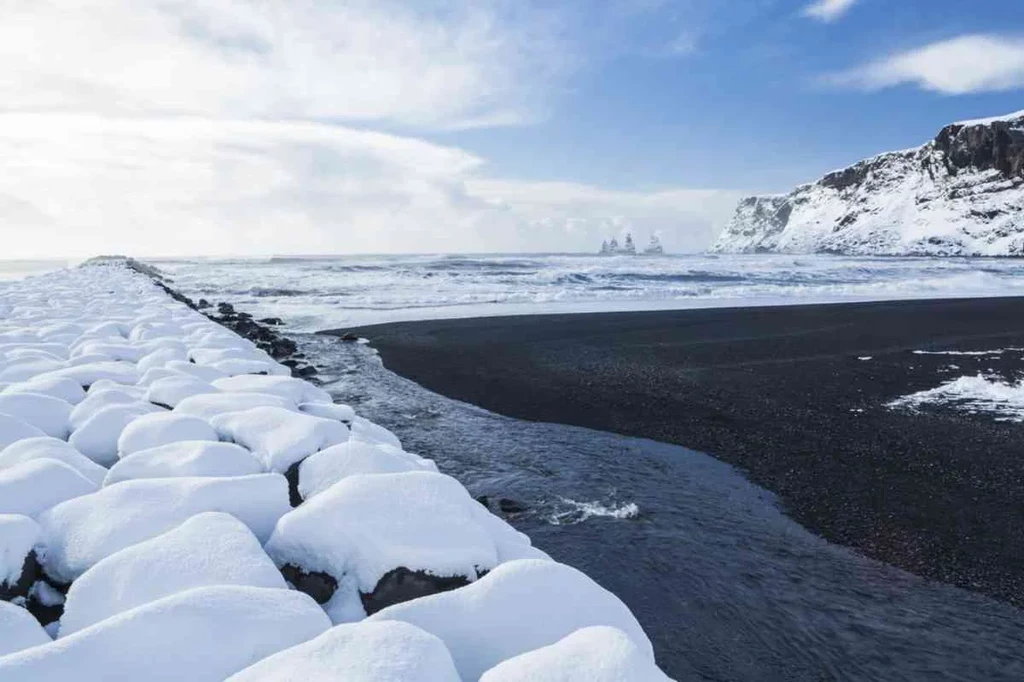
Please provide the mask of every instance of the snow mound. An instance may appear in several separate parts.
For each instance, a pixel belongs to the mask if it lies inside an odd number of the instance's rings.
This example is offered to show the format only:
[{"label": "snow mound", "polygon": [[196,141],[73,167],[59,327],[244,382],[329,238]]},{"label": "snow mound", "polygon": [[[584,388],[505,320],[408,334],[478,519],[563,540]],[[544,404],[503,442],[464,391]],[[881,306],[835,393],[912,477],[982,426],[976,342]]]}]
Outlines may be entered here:
[{"label": "snow mound", "polygon": [[149,388],[146,394],[147,401],[170,408],[174,407],[187,398],[197,395],[219,392],[209,383],[194,377],[181,375],[173,376],[174,375],[158,379],[149,384]]},{"label": "snow mound", "polygon": [[[10,654],[51,642],[50,638],[34,617],[26,610],[8,602],[0,601],[0,660]],[[13,681],[17,678],[5,678]]]},{"label": "snow mound", "polygon": [[326,391],[298,378],[282,376],[241,375],[214,381],[213,385],[221,390],[232,392],[265,393],[276,395],[289,401],[294,405],[302,403],[333,403],[333,399]]},{"label": "snow mound", "polygon": [[554,644],[579,629],[594,626],[611,626],[624,632],[648,661],[654,662],[652,646],[636,619],[619,599],[581,572],[568,566],[549,561],[526,560],[505,563],[474,583],[454,591],[436,594],[389,607],[370,617],[370,621],[399,620],[411,623],[441,638],[447,645],[464,680],[477,680],[487,670],[515,656]]},{"label": "snow mound", "polygon": [[39,429],[17,418],[7,414],[0,413],[0,449],[5,448],[11,444],[20,440],[27,438],[41,437],[47,435]]},{"label": "snow mound", "polygon": [[207,421],[211,421],[219,415],[248,410],[257,407],[277,407],[283,409],[296,410],[295,404],[287,399],[274,395],[263,393],[232,392],[195,395],[183,400],[175,406],[174,412],[198,417]]},{"label": "snow mound", "polygon": [[521,682],[527,680],[531,682],[672,682],[639,647],[622,631],[612,627],[596,626],[580,629],[554,644],[508,659],[488,671],[480,678],[480,682]]},{"label": "snow mound", "polygon": [[[11,514],[0,514],[0,594],[2,594],[4,586],[11,587],[17,583],[23,572],[25,561],[27,557],[39,540],[41,531],[37,523],[27,516]],[[4,643],[0,641],[0,648]]]},{"label": "snow mound", "polygon": [[59,680],[73,680],[77,682],[152,682],[221,682],[227,677],[266,657],[319,635],[331,625],[326,617],[309,596],[290,590],[235,586],[200,587],[176,594],[123,613],[56,641],[0,658],[0,679],[21,682],[53,682]]},{"label": "snow mound", "polygon": [[85,398],[76,405],[69,416],[71,429],[76,430],[80,428],[99,411],[109,406],[116,405],[136,405],[148,409],[153,409],[142,400],[142,395],[134,387],[124,386],[104,389],[102,384],[97,384],[90,388]]},{"label": "snow mound", "polygon": [[74,582],[67,594],[64,613],[60,623],[60,637],[65,637],[117,614],[158,599],[197,587],[219,585],[246,585],[254,587],[287,588],[284,580],[251,531],[242,523],[228,514],[210,512],[194,516],[173,530],[115,553],[97,563]]},{"label": "snow mound", "polygon": [[227,682],[307,682],[335,680],[347,682],[461,682],[449,652],[438,638],[406,623],[398,622],[368,622],[334,627],[317,638],[273,655],[229,678]]},{"label": "snow mound", "polygon": [[13,416],[41,430],[46,435],[62,439],[66,439],[70,431],[69,418],[72,408],[68,402],[51,396],[35,393],[12,393],[6,392],[0,395],[0,412]]},{"label": "snow mound", "polygon": [[378,443],[390,446],[401,450],[402,446],[401,442],[397,436],[387,429],[364,418],[356,416],[352,421],[351,427],[352,439],[370,443]]},{"label": "snow mound", "polygon": [[19,514],[34,517],[62,502],[94,492],[98,488],[95,484],[72,467],[59,460],[42,458],[29,460],[11,467],[0,470],[0,514]]},{"label": "snow mound", "polygon": [[284,472],[292,465],[320,450],[347,441],[349,436],[349,430],[345,425],[337,421],[315,417],[279,407],[256,407],[245,411],[225,414],[214,418],[212,422],[222,440],[229,440],[246,447],[262,459],[266,468],[271,471]]},{"label": "snow mound", "polygon": [[72,433],[69,443],[84,455],[103,466],[110,466],[118,460],[118,443],[122,433],[133,421],[146,414],[163,411],[163,409],[149,403],[112,404],[101,409],[90,417],[83,425]]},{"label": "snow mound", "polygon": [[398,570],[425,574],[422,594],[463,585],[503,561],[524,556],[544,556],[529,546],[529,541],[477,503],[457,481],[445,475],[427,472],[411,472],[395,474],[356,475],[344,479],[281,518],[265,548],[277,565],[304,574],[326,574],[336,585],[325,606],[335,623],[360,619],[365,613],[365,599],[376,595],[375,603],[418,596],[415,591],[392,590],[391,581],[381,580]]},{"label": "snow mound", "polygon": [[269,536],[277,520],[290,509],[287,482],[282,476],[273,473],[232,478],[178,478],[131,480],[103,488],[93,494],[67,501],[51,509],[39,518],[46,552],[42,562],[47,575],[59,582],[70,583],[99,561],[124,548],[166,532],[196,514],[207,511],[223,511],[231,514],[247,525],[262,542]]},{"label": "snow mound", "polygon": [[117,448],[122,457],[140,451],[182,441],[219,441],[218,434],[209,423],[197,417],[169,412],[159,412],[138,417],[125,427],[118,439]]},{"label": "snow mound", "polygon": [[118,384],[134,385],[140,377],[140,372],[134,364],[128,362],[110,361],[101,361],[77,365],[52,371],[42,376],[48,378],[65,378],[74,380],[85,389],[98,381],[105,379]]},{"label": "snow mound", "polygon": [[355,420],[355,411],[350,406],[341,404],[332,404],[316,402],[317,403],[300,403],[299,410],[304,413],[314,416],[340,421],[350,424]]},{"label": "snow mound", "polygon": [[432,460],[424,459],[390,446],[363,442],[353,440],[345,443],[327,448],[310,456],[300,464],[298,490],[304,500],[308,500],[326,490],[342,479],[359,474],[397,473],[408,471],[438,471]]},{"label": "snow mound", "polygon": [[22,439],[12,444],[0,451],[0,469],[5,469],[35,459],[51,459],[60,461],[72,467],[98,486],[102,484],[107,473],[106,469],[80,453],[73,447],[64,441],[53,437],[45,436]]},{"label": "snow mound", "polygon": [[252,475],[265,472],[261,462],[245,448],[232,443],[204,441],[181,441],[139,451],[124,457],[106,472],[103,484],[109,486],[124,480],[152,478],[197,477],[228,477]]},{"label": "snow mound", "polygon": [[85,392],[78,382],[67,378],[49,376],[13,384],[4,390],[3,393],[35,393],[49,396],[63,400],[72,405],[76,405],[85,398]]}]

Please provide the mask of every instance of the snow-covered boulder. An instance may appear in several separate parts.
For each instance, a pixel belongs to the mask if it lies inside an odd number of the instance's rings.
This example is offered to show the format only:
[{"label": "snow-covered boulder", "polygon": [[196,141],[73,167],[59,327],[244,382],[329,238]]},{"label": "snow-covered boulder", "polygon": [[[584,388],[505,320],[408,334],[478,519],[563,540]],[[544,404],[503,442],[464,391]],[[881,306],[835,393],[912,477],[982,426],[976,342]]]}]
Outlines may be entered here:
[{"label": "snow-covered boulder", "polygon": [[145,405],[142,393],[133,387],[119,385],[115,388],[102,389],[102,384],[97,384],[92,387],[83,400],[76,404],[69,417],[70,425],[73,430],[79,429],[95,414],[106,407],[113,405],[138,405],[147,409],[152,409]]},{"label": "snow-covered boulder", "polygon": [[149,384],[149,388],[146,395],[146,400],[155,404],[173,408],[185,399],[195,395],[218,392],[218,390],[209,383],[192,376],[179,375],[158,379]]},{"label": "snow-covered boulder", "polygon": [[503,561],[528,556],[546,556],[530,547],[528,540],[488,512],[454,479],[437,473],[411,472],[396,474],[355,475],[344,479],[281,518],[265,548],[292,583],[316,596],[336,623],[351,622],[392,603],[465,585]]},{"label": "snow-covered boulder", "polygon": [[285,472],[294,464],[318,451],[348,440],[349,430],[345,425],[337,421],[315,417],[279,407],[257,407],[244,411],[220,415],[211,421],[222,439],[237,443],[249,449],[263,460],[265,466],[269,471]]},{"label": "snow-covered boulder", "polygon": [[406,623],[398,622],[375,622],[336,626],[314,639],[271,656],[229,678],[226,682],[325,682],[333,680],[348,682],[462,682],[455,668],[450,654],[438,638]]},{"label": "snow-covered boulder", "polygon": [[73,447],[62,440],[48,436],[23,439],[15,442],[0,451],[0,471],[34,459],[51,459],[60,461],[72,467],[98,486],[102,484],[107,473],[106,469],[80,453]]},{"label": "snow-covered boulder", "polygon": [[554,644],[508,659],[488,671],[480,678],[480,682],[620,682],[672,682],[633,640],[619,629],[606,626],[595,626],[578,630]]},{"label": "snow-covered boulder", "polygon": [[43,458],[29,460],[8,468],[0,469],[0,514],[19,514],[34,517],[56,505],[67,500],[92,493],[97,489],[96,485],[74,468],[58,460]]},{"label": "snow-covered boulder", "polygon": [[214,367],[197,365],[188,361],[180,360],[174,360],[164,364],[165,368],[209,383],[226,377],[227,375]]},{"label": "snow-covered boulder", "polygon": [[85,392],[79,383],[69,378],[50,376],[15,383],[4,389],[3,393],[35,393],[58,398],[72,405],[76,405],[85,398]]},{"label": "snow-covered boulder", "polygon": [[299,467],[299,477],[298,490],[303,499],[307,500],[326,490],[342,479],[360,474],[399,473],[407,471],[437,471],[436,465],[431,461],[386,445],[352,440],[320,451],[303,460]]},{"label": "snow-covered boulder", "polygon": [[317,636],[331,626],[325,615],[308,596],[291,590],[235,586],[199,587],[169,596],[115,616],[67,637],[0,658],[0,679],[21,682],[53,682],[67,680],[78,682],[218,682],[264,658]]},{"label": "snow-covered boulder", "polygon": [[[37,523],[26,515],[0,514],[0,599],[7,599],[18,594],[25,595],[30,585],[32,576],[25,576],[26,561],[40,539],[41,531]],[[0,641],[0,649],[4,645]]]},{"label": "snow-covered boulder", "polygon": [[355,440],[371,443],[378,443],[388,445],[398,449],[402,449],[402,444],[398,437],[393,433],[387,429],[364,418],[356,416],[351,423],[351,437]]},{"label": "snow-covered boulder", "polygon": [[46,554],[42,561],[46,573],[57,582],[70,583],[102,559],[124,548],[161,534],[179,525],[193,515],[207,511],[223,511],[231,514],[247,525],[262,543],[268,538],[277,520],[290,508],[287,483],[283,476],[272,474],[227,478],[178,478],[131,480],[103,488],[96,493],[68,501],[57,506],[39,517]]},{"label": "snow-covered boulder", "polygon": [[102,361],[98,362],[91,362],[55,370],[46,374],[46,377],[68,378],[77,382],[83,387],[88,387],[100,380],[105,379],[120,384],[133,385],[139,380],[140,373],[136,366],[132,363],[120,361]]},{"label": "snow-covered boulder", "polygon": [[126,548],[100,561],[76,580],[68,591],[59,636],[64,637],[112,616],[152,601],[196,587],[218,585],[241,585],[283,589],[287,587],[281,575],[250,530],[233,516],[218,512],[210,512],[194,516],[169,532]]},{"label": "snow-covered boulder", "polygon": [[264,472],[262,462],[248,450],[234,443],[203,441],[181,441],[157,447],[138,451],[121,459],[106,472],[103,485],[112,485],[121,481],[133,479],[187,477],[227,477],[253,475]]},{"label": "snow-covered boulder", "polygon": [[333,399],[327,392],[301,379],[283,376],[241,375],[214,381],[213,385],[224,391],[235,392],[260,393],[267,393],[280,396],[295,405],[303,403],[332,403]]},{"label": "snow-covered boulder", "polygon": [[133,421],[144,415],[165,410],[152,404],[140,403],[110,405],[101,409],[90,417],[82,426],[73,432],[68,442],[84,455],[103,466],[110,466],[118,460],[118,443],[122,433]]},{"label": "snow-covered boulder", "polygon": [[4,448],[17,441],[27,438],[42,437],[47,435],[36,427],[8,414],[0,413],[0,449]]},{"label": "snow-covered boulder", "polygon": [[[31,614],[23,608],[8,602],[0,601],[0,660],[7,655],[44,644],[50,643],[51,639]],[[15,678],[4,678],[15,682]]]},{"label": "snow-covered boulder", "polygon": [[218,434],[208,422],[196,417],[170,412],[159,412],[138,417],[125,427],[118,438],[117,449],[121,457],[143,450],[183,441],[210,441],[215,442],[219,440]]},{"label": "snow-covered boulder", "polygon": [[174,411],[180,414],[187,414],[211,421],[219,415],[248,410],[257,407],[277,407],[282,409],[297,410],[294,403],[280,396],[263,393],[225,392],[196,395],[183,400],[175,406]]},{"label": "snow-covered boulder", "polygon": [[654,662],[652,645],[627,607],[614,595],[574,568],[550,561],[523,560],[505,563],[471,585],[452,591],[433,595],[391,606],[370,617],[371,621],[394,620],[406,621],[438,636],[445,642],[464,680],[477,680],[487,670],[508,659],[555,643],[579,629],[594,626],[611,626],[624,632],[648,661]]},{"label": "snow-covered boulder", "polygon": [[0,412],[13,416],[36,427],[49,436],[66,439],[70,431],[69,418],[72,408],[71,404],[61,399],[38,393],[22,393],[4,392],[0,397]]}]

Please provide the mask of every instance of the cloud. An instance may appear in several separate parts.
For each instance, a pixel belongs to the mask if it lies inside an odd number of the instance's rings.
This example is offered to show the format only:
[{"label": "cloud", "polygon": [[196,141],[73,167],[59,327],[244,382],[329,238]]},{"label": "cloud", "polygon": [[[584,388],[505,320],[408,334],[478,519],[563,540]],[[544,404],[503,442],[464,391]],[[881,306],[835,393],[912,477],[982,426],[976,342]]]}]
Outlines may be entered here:
[{"label": "cloud", "polygon": [[922,89],[950,95],[1006,91],[1024,88],[1024,38],[987,35],[967,35],[938,42],[900,53],[827,77],[826,82],[840,86],[871,90],[878,90],[906,84],[915,85]]},{"label": "cloud", "polygon": [[12,0],[6,3],[0,29],[0,108],[9,111],[72,111],[116,115],[180,115],[368,121],[425,127],[457,127],[461,125],[529,122],[542,114],[547,93],[572,67],[572,54],[561,41],[559,16],[530,4],[518,9],[508,0],[409,3],[398,0],[348,0],[342,3],[313,0],[165,0],[159,3],[130,0]]},{"label": "cloud", "polygon": [[705,247],[714,225],[726,220],[739,194],[709,191],[615,192],[577,184],[527,182],[487,179],[483,160],[462,150],[407,137],[326,124],[185,118],[119,118],[74,114],[0,114],[0,232],[6,257],[86,256],[104,252],[126,252],[142,256],[213,254],[224,255],[477,251],[556,251],[589,249],[612,233],[631,229],[638,233],[661,231],[668,246],[682,251]]},{"label": "cloud", "polygon": [[823,22],[830,23],[839,19],[849,11],[858,0],[818,0],[805,8],[803,12],[804,16]]}]

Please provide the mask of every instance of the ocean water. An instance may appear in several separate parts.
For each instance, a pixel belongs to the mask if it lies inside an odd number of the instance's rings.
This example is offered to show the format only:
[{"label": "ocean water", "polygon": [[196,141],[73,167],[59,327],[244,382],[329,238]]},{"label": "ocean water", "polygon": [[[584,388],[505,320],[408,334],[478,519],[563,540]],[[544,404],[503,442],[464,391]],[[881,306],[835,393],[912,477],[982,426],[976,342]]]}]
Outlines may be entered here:
[{"label": "ocean water", "polygon": [[159,264],[188,296],[230,301],[244,311],[282,317],[337,399],[397,432],[407,449],[432,458],[476,494],[512,498],[526,509],[509,520],[557,559],[580,568],[627,602],[654,642],[660,665],[676,679],[745,681],[910,680],[1024,680],[1024,611],[952,587],[931,583],[825,542],[786,517],[773,496],[715,458],[676,446],[561,425],[522,422],[439,396],[389,371],[371,347],[310,334],[315,330],[405,319],[576,310],[616,310],[902,298],[1024,294],[1024,261],[758,256],[637,258],[565,256],[416,256],[248,261],[174,261]]},{"label": "ocean water", "polygon": [[585,312],[915,298],[1024,295],[1024,260],[998,259],[857,258],[831,256],[707,255],[650,257],[555,255],[419,255],[227,260],[156,261],[181,288],[201,297],[227,299],[256,314],[281,316],[292,330],[311,331],[404,320],[552,312]]}]

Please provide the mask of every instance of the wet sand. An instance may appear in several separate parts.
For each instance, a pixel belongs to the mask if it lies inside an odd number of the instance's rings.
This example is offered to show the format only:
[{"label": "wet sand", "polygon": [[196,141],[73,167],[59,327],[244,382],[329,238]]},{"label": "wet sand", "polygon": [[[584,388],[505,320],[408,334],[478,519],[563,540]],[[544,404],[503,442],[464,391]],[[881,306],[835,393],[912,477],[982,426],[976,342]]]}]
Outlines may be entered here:
[{"label": "wet sand", "polygon": [[520,419],[569,424],[672,443],[703,451],[744,471],[752,480],[779,495],[788,515],[827,539],[922,576],[970,589],[1021,606],[1024,600],[1024,426],[945,409],[915,413],[889,410],[884,403],[904,394],[933,387],[947,378],[984,371],[1014,378],[1021,369],[1021,353],[998,356],[918,355],[913,350],[986,350],[1024,345],[1024,298],[1003,298],[633,313],[509,317],[399,323],[358,329],[380,352],[387,367],[436,392]]}]

